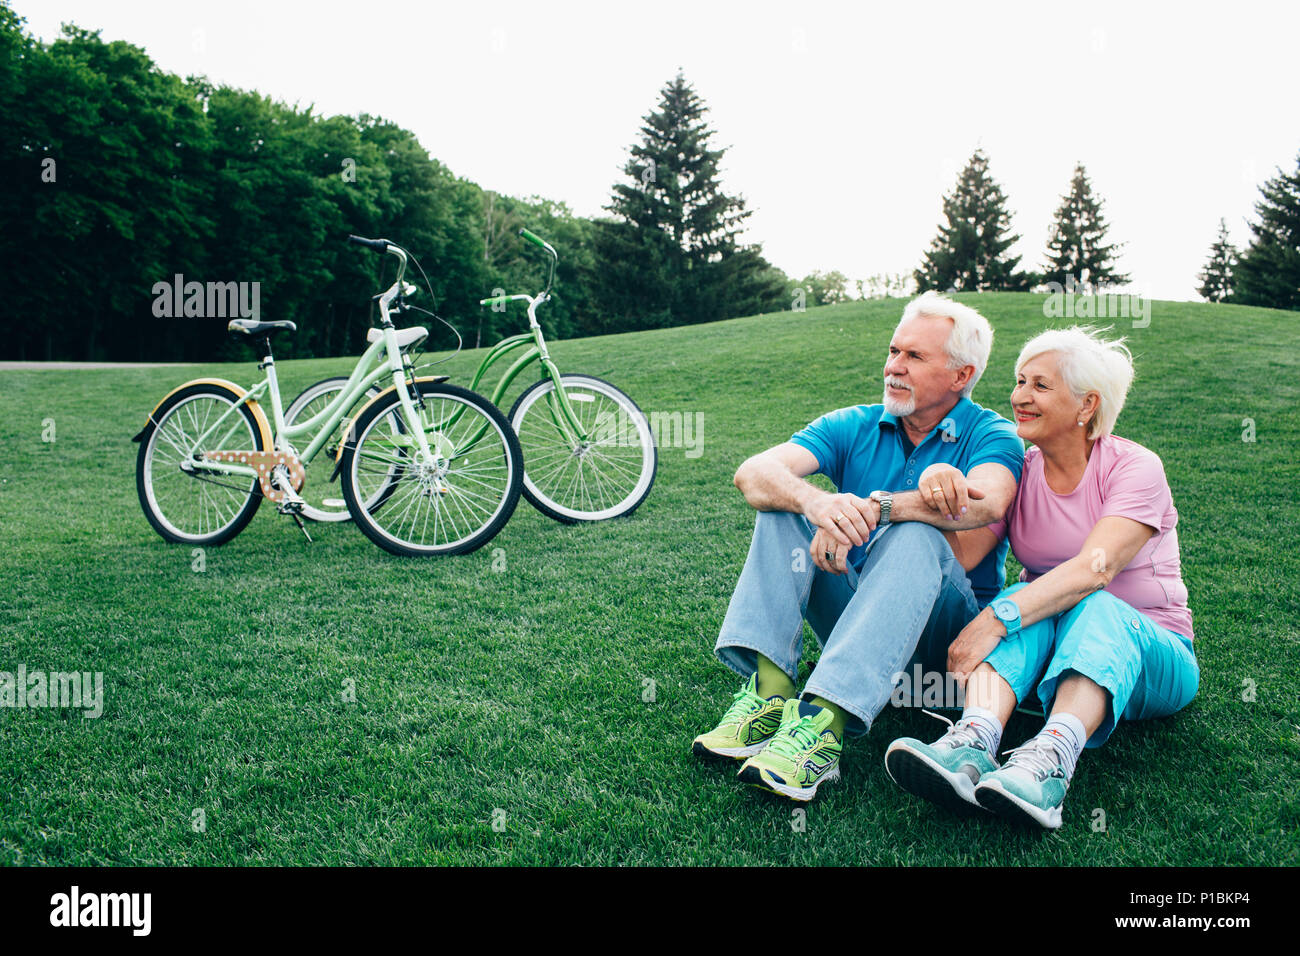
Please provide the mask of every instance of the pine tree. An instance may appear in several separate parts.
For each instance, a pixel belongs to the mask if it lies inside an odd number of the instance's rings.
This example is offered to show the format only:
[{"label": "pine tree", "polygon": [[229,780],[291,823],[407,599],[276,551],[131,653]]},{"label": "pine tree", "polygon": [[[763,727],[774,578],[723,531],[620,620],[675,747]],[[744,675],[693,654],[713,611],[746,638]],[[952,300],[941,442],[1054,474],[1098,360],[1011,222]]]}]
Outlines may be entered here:
[{"label": "pine tree", "polygon": [[708,109],[680,72],[661,92],[658,108],[644,118],[640,142],[632,146],[624,171],[630,182],[616,183],[608,210],[615,218],[602,221],[596,237],[596,252],[606,291],[604,302],[611,311],[609,330],[698,322],[782,307],[784,285],[754,247],[741,246],[738,239],[744,220],[751,214],[742,198],[726,195],[719,184],[719,165],[725,150],[709,148],[714,133],[703,119]]},{"label": "pine tree", "polygon": [[1064,288],[1070,285],[1069,277],[1082,286],[1092,289],[1101,289],[1129,282],[1129,276],[1117,272],[1114,267],[1120,245],[1105,243],[1108,226],[1101,212],[1102,201],[1094,197],[1083,164],[1076,164],[1069,193],[1063,196],[1050,231],[1047,247],[1048,261],[1043,278],[1044,283],[1055,283]]},{"label": "pine tree", "polygon": [[1022,290],[1028,287],[1029,277],[1015,270],[1021,258],[1007,255],[1007,251],[1021,237],[1009,234],[1011,217],[1006,208],[1006,197],[1001,188],[988,174],[988,160],[981,149],[977,149],[961,174],[953,193],[944,198],[943,209],[946,220],[914,275],[920,292],[932,289],[961,291]]},{"label": "pine tree", "polygon": [[1198,275],[1201,284],[1198,288],[1198,293],[1209,302],[1224,302],[1231,296],[1233,284],[1233,274],[1238,257],[1238,252],[1230,242],[1225,220],[1221,218],[1218,238],[1211,248],[1209,258],[1203,270]]},{"label": "pine tree", "polygon": [[1296,170],[1290,176],[1279,171],[1278,175],[1259,188],[1263,197],[1254,207],[1261,220],[1250,225],[1255,238],[1241,256],[1233,273],[1233,290],[1230,302],[1300,311],[1300,159]]}]

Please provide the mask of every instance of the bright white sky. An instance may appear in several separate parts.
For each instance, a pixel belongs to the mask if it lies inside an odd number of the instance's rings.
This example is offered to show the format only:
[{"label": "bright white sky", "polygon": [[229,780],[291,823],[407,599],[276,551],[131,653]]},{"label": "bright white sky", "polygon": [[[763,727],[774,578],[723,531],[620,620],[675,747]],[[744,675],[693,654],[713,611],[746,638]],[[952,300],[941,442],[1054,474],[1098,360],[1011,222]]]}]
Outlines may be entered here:
[{"label": "bright white sky", "polygon": [[746,237],[791,276],[836,268],[852,279],[914,269],[938,228],[943,196],[976,146],[982,146],[1010,201],[1024,265],[1041,267],[1049,223],[1077,160],[1084,163],[1111,225],[1111,240],[1127,242],[1119,265],[1134,276],[1134,289],[1161,299],[1190,299],[1222,216],[1238,246],[1246,245],[1258,186],[1279,168],[1294,170],[1300,150],[1300,85],[1295,72],[1300,5],[1292,2],[1050,4],[757,2],[458,2],[221,0],[12,0],[30,32],[49,41],[66,21],[142,46],[163,69],[261,92],[322,114],[370,112],[412,129],[435,158],[487,189],[563,200],[580,215],[600,215],[645,115],[680,66],[705,102],[724,156],[723,185],[753,208]]}]

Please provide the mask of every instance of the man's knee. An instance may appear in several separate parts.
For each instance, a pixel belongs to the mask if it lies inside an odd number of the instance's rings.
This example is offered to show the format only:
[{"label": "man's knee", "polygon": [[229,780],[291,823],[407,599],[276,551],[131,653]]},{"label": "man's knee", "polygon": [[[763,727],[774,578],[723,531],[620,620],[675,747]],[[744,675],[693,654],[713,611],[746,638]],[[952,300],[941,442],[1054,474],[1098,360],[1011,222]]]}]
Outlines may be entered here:
[{"label": "man's knee", "polygon": [[754,536],[756,540],[774,538],[795,543],[809,544],[816,531],[802,514],[779,511],[761,511],[757,513]]},{"label": "man's knee", "polygon": [[909,521],[893,524],[881,532],[874,546],[886,552],[903,548],[932,553],[938,560],[951,556],[951,549],[943,535],[936,527],[920,522]]}]

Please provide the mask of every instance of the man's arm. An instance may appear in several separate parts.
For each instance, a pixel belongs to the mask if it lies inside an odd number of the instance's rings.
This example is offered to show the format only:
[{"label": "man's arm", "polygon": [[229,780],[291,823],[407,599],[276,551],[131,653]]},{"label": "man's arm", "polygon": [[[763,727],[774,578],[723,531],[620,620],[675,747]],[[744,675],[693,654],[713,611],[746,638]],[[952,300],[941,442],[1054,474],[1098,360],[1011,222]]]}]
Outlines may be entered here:
[{"label": "man's arm", "polygon": [[949,464],[932,465],[921,474],[918,491],[894,494],[891,520],[924,522],[945,531],[960,531],[979,528],[1002,520],[1015,497],[1017,482],[1012,472],[1002,464],[987,462],[975,466],[965,475]]},{"label": "man's arm", "polygon": [[879,507],[876,502],[851,494],[825,492],[803,479],[819,469],[819,461],[810,451],[794,443],[783,443],[748,459],[737,470],[733,481],[751,506],[760,511],[785,511],[804,515],[817,529],[810,550],[814,565],[832,573],[845,573],[847,566],[847,556],[852,547],[864,544],[879,522]]},{"label": "man's arm", "polygon": [[734,477],[734,485],[740,490],[751,507],[759,511],[784,511],[794,513],[806,513],[806,504],[815,496],[827,494],[803,479],[820,468],[817,459],[811,452],[799,445],[787,442],[750,457],[739,466]]}]

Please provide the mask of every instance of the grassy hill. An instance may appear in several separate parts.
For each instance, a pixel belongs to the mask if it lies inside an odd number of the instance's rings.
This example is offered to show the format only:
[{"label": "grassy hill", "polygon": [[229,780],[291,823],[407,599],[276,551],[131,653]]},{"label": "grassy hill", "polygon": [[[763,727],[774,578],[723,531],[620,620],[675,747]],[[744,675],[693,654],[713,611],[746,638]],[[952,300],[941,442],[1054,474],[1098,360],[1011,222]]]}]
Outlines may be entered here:
[{"label": "grassy hill", "polygon": [[[1065,806],[1065,828],[1053,834],[1021,833],[991,819],[960,821],[901,792],[884,773],[883,750],[898,735],[936,736],[939,724],[918,712],[887,709],[868,738],[846,747],[842,780],[808,806],[805,829],[793,828],[792,805],[739,785],[728,771],[696,762],[688,742],[715,722],[738,683],[710,652],[748,546],[754,516],[730,483],[736,464],[833,407],[878,401],[885,348],[903,304],[896,299],[553,344],[559,366],[615,381],[647,410],[703,416],[699,448],[662,447],[658,482],[642,509],[625,521],[563,528],[522,503],[506,529],[478,553],[454,559],[398,559],[381,552],[349,524],[312,527],[313,545],[269,506],[230,544],[206,552],[199,572],[190,548],[167,545],[147,526],[135,496],[133,435],[166,390],[201,373],[252,382],[253,363],[192,369],[0,372],[8,412],[0,426],[0,669],[103,671],[105,708],[99,720],[60,710],[0,710],[0,864],[1148,864],[1297,864],[1300,635],[1300,514],[1294,494],[1300,472],[1300,335],[1295,312],[1155,302],[1148,328],[1128,328],[1138,376],[1116,430],[1161,454],[1173,491],[1203,679],[1195,702],[1169,720],[1121,726],[1104,749],[1085,754]],[[974,399],[1007,414],[1013,359],[1024,340],[1048,325],[1040,296],[966,295],[995,325],[994,357]],[[352,359],[282,363],[286,400],[311,381],[350,370]],[[482,353],[465,353],[444,367],[464,385]],[[1017,715],[1006,739],[1015,744],[1038,725]],[[52,418],[56,441],[41,441]]]}]

